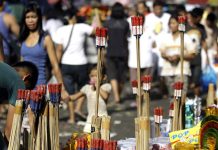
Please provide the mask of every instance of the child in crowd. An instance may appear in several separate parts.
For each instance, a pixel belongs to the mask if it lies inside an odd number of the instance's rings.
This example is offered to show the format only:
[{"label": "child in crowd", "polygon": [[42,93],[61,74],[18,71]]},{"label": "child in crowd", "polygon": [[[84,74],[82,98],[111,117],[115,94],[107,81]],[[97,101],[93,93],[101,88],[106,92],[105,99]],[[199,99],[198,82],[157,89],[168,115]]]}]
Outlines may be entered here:
[{"label": "child in crowd", "polygon": [[[82,97],[86,97],[87,99],[87,106],[88,114],[86,124],[84,128],[84,132],[91,133],[91,124],[92,116],[95,115],[96,94],[97,73],[97,68],[96,66],[92,68],[89,75],[90,81],[90,83],[83,86],[79,92],[74,94],[70,96],[70,99],[74,101]],[[105,82],[106,80],[105,70],[103,68],[102,73],[102,77],[100,86],[99,107],[98,116],[107,116],[107,112],[106,103],[108,98],[111,91],[111,86],[110,84]]]}]

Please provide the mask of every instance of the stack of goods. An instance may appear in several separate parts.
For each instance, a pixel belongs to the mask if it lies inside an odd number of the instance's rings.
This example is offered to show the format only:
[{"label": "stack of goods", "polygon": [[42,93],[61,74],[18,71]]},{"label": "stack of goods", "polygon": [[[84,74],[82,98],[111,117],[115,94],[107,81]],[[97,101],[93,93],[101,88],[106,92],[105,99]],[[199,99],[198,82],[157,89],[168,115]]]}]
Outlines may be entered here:
[{"label": "stack of goods", "polygon": [[200,141],[199,141],[201,148],[206,149],[212,150],[217,149],[218,149],[218,110],[217,106],[212,106],[208,108],[207,108],[206,112],[208,116],[203,119],[201,123],[200,136]]},{"label": "stack of goods", "polygon": [[99,139],[92,139],[91,140],[90,135],[86,134],[82,134],[78,135],[74,135],[72,136],[70,141],[67,142],[67,146],[63,149],[66,150],[117,150],[117,141],[111,141]]},{"label": "stack of goods", "polygon": [[202,107],[201,106],[201,102],[202,100],[200,98],[196,97],[193,99],[186,98],[188,99],[186,99],[185,108],[185,126],[186,130],[188,128],[190,128],[198,124],[201,120],[201,111]]},{"label": "stack of goods", "polygon": [[50,97],[51,103],[55,104],[55,110],[53,109],[48,110],[48,103],[46,99],[46,85],[40,85],[36,87],[36,90],[18,90],[18,100],[16,101],[16,105],[11,134],[9,144],[9,150],[15,149],[19,149],[20,143],[21,129],[21,125],[23,118],[23,112],[28,109],[28,115],[30,130],[30,142],[24,141],[25,145],[23,145],[24,148],[42,150],[52,149],[56,150],[59,149],[59,142],[58,111],[58,107],[60,99],[61,91],[61,84],[50,84],[49,87]]},{"label": "stack of goods", "polygon": [[91,149],[89,150],[117,150],[117,142],[115,141],[110,141],[98,139],[92,139],[91,142]]},{"label": "stack of goods", "polygon": [[[66,147],[65,145],[64,150],[77,150],[77,145],[79,146],[84,145],[84,142],[86,146],[83,147],[86,148],[90,149],[91,145],[90,147],[91,140],[91,136],[92,135],[83,133],[77,134],[79,133],[74,133],[71,137],[66,144]],[[81,141],[79,142],[81,143],[77,144],[79,140]]]},{"label": "stack of goods", "polygon": [[183,142],[180,142],[176,144],[174,148],[176,150],[185,150],[183,149],[188,150],[194,150],[195,146],[194,145]]},{"label": "stack of goods", "polygon": [[20,145],[20,136],[21,130],[22,116],[24,104],[24,90],[18,90],[18,94],[15,108],[15,113],[13,119],[13,125],[11,131],[10,141],[9,143],[8,150],[15,150],[19,149]]},{"label": "stack of goods", "polygon": [[193,102],[195,102],[191,99],[187,99],[185,106],[185,128],[187,129],[193,127],[194,123],[194,113],[193,108],[194,110],[193,105],[194,107]]},{"label": "stack of goods", "polygon": [[119,140],[118,143],[118,149],[121,150],[135,150],[136,148],[136,139],[134,138],[130,138],[123,140]]},{"label": "stack of goods", "polygon": [[198,97],[195,97],[194,102],[194,109],[193,107],[194,113],[194,125],[197,125],[201,120],[202,119],[201,114],[202,104],[201,103],[202,99]]},{"label": "stack of goods", "polygon": [[170,142],[169,143],[169,138],[165,137],[156,137],[158,138],[153,138],[150,143],[152,150],[163,150],[161,149],[166,150],[170,150],[171,149],[171,145],[169,144]]}]

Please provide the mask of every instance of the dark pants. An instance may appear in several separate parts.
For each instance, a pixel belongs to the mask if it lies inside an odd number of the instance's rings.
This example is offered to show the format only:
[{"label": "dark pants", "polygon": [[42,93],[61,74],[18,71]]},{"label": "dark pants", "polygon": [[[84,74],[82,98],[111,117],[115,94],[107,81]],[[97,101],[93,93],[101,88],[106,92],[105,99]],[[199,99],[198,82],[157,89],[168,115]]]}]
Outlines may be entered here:
[{"label": "dark pants", "polygon": [[[79,90],[87,83],[88,79],[88,70],[87,72],[88,66],[86,65],[68,65],[62,64],[61,69],[62,69],[62,73],[65,87],[69,94],[73,94],[74,93],[78,90]],[[77,89],[76,91],[75,87],[76,85]]]},{"label": "dark pants", "polygon": [[0,149],[3,150],[7,150],[7,146],[5,142],[1,132],[0,133]]},{"label": "dark pants", "polygon": [[107,57],[106,62],[106,72],[109,80],[111,80],[115,79],[119,82],[124,82],[125,80],[125,73],[127,69],[127,59],[122,57]]}]

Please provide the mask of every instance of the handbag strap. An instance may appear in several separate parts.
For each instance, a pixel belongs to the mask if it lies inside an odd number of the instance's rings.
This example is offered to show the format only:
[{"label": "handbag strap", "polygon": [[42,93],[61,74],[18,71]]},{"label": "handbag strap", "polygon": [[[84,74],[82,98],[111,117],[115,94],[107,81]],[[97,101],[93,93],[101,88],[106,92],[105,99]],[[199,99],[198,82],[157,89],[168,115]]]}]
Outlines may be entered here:
[{"label": "handbag strap", "polygon": [[70,33],[70,36],[69,36],[67,44],[65,48],[64,49],[62,56],[64,55],[68,48],[70,43],[73,31],[74,27],[74,23],[73,25]]}]

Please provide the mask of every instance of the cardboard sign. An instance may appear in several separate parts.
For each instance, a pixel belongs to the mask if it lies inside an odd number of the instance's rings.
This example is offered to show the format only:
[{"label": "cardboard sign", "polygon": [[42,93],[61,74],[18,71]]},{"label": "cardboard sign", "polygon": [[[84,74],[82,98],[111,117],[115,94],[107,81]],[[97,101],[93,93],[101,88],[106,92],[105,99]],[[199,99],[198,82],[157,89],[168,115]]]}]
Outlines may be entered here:
[{"label": "cardboard sign", "polygon": [[178,142],[186,142],[192,144],[198,144],[199,142],[199,134],[201,122],[196,125],[198,126],[195,126],[195,127],[183,130],[181,130],[169,133],[170,141],[173,149],[175,145]]}]

